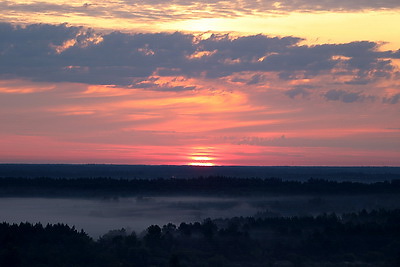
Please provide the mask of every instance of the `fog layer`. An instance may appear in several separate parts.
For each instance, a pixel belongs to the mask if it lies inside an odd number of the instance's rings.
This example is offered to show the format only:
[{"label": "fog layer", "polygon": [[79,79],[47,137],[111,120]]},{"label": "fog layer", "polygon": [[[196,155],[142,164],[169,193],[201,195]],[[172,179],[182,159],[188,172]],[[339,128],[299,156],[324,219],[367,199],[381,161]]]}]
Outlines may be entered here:
[{"label": "fog layer", "polygon": [[39,222],[43,224],[52,223],[65,223],[71,226],[75,226],[78,230],[82,229],[95,239],[111,230],[123,228],[139,233],[152,224],[164,225],[171,222],[178,225],[182,222],[188,222],[201,221],[207,218],[225,218],[237,216],[279,216],[314,215],[326,212],[337,212],[337,213],[358,211],[362,209],[400,208],[400,195],[340,196],[270,196],[246,198],[190,197],[186,196],[174,197],[148,197],[101,199],[55,198],[2,198],[0,202],[0,220],[11,223],[30,222],[34,223]]}]

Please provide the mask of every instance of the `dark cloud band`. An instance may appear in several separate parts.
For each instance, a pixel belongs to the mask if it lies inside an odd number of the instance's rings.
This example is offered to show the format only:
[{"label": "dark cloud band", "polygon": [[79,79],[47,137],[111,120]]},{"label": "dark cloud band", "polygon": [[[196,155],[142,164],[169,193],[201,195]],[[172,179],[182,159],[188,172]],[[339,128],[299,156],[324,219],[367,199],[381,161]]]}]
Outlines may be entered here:
[{"label": "dark cloud band", "polygon": [[[154,75],[174,75],[178,76],[218,78],[241,72],[277,72],[281,79],[295,79],[298,72],[305,77],[313,77],[322,73],[328,73],[340,68],[340,72],[336,71],[335,75],[354,75],[353,80],[347,83],[363,84],[382,77],[387,78],[393,74],[394,68],[391,63],[391,58],[399,58],[400,52],[378,51],[378,43],[364,41],[341,44],[327,44],[311,46],[300,45],[301,38],[291,37],[272,37],[261,35],[234,37],[214,34],[205,39],[198,39],[195,35],[179,33],[129,33],[114,32],[101,34],[89,29],[69,26],[65,24],[58,25],[36,24],[22,27],[5,24],[0,24],[0,76],[5,77],[25,77],[36,81],[77,82],[92,84],[109,84],[123,86],[130,86],[136,78]],[[257,75],[252,77],[248,84],[257,84],[263,78]]]}]

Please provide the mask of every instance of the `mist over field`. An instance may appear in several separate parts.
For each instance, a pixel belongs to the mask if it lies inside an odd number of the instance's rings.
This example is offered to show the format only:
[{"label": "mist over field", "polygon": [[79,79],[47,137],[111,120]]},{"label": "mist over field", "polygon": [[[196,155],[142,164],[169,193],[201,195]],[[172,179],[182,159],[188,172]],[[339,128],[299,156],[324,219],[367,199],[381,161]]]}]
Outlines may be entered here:
[{"label": "mist over field", "polygon": [[[323,213],[357,212],[363,209],[369,210],[382,208],[389,209],[400,208],[400,195],[396,194],[398,185],[384,182],[400,179],[400,168],[390,167],[253,167],[235,166],[213,167],[178,166],[112,165],[26,164],[0,164],[0,222],[18,223],[22,222],[63,223],[82,229],[95,239],[111,230],[123,228],[140,233],[152,224],[162,225],[172,223],[178,225],[182,222],[200,222],[208,218],[212,219],[245,216],[257,216],[266,217],[316,215]],[[311,178],[332,181],[320,184],[318,180],[307,182]],[[354,189],[352,183],[356,183],[359,189]],[[376,189],[381,185],[387,189]],[[261,179],[246,179],[257,177]]]},{"label": "mist over field", "polygon": [[5,164],[0,166],[0,244],[5,244],[0,250],[0,266],[165,266],[283,266],[348,266],[349,262],[358,266],[397,266],[399,246],[398,223],[400,216],[400,168],[368,167],[221,167],[204,168],[185,166],[69,165],[29,165]]},{"label": "mist over field", "polygon": [[130,231],[134,231],[139,234],[149,226],[153,224],[163,225],[169,223],[178,225],[182,222],[200,222],[207,218],[215,219],[244,216],[269,217],[315,215],[323,213],[332,213],[355,212],[363,209],[400,208],[400,195],[383,195],[337,196],[312,195],[290,196],[270,195],[259,197],[220,197],[198,196],[194,197],[188,196],[167,196],[163,197],[151,196],[101,199],[65,198],[0,198],[0,222],[4,221],[11,223],[29,222],[34,223],[39,222],[43,224],[52,223],[65,223],[71,226],[75,226],[78,230],[82,229],[92,237],[97,238],[110,230],[124,228]]}]

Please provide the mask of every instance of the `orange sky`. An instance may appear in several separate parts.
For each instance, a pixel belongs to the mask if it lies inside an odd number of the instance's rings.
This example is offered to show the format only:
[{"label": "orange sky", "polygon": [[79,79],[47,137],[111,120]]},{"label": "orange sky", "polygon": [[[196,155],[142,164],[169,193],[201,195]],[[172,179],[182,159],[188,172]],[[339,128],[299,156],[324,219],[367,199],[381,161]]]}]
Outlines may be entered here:
[{"label": "orange sky", "polygon": [[400,5],[387,0],[376,3],[338,1],[325,1],[323,5],[312,1],[197,1],[176,0],[168,2],[155,0],[133,1],[102,1],[74,1],[3,1],[0,5],[0,98],[0,163],[105,163],[128,164],[254,165],[400,166],[400,30],[395,26],[400,24]]}]

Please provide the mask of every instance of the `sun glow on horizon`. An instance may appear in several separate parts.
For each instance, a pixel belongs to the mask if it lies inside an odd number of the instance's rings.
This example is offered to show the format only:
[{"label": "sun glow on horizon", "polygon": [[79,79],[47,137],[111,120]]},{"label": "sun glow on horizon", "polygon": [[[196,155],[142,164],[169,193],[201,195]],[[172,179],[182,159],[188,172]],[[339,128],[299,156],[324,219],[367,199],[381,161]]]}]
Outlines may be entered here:
[{"label": "sun glow on horizon", "polygon": [[215,148],[211,147],[196,147],[191,149],[194,151],[188,155],[188,157],[190,161],[187,165],[192,166],[213,166],[217,165],[213,162],[216,158],[213,156],[211,156]]},{"label": "sun glow on horizon", "polygon": [[208,167],[215,166],[215,164],[210,162],[192,162],[187,165],[192,166],[199,166]]}]

